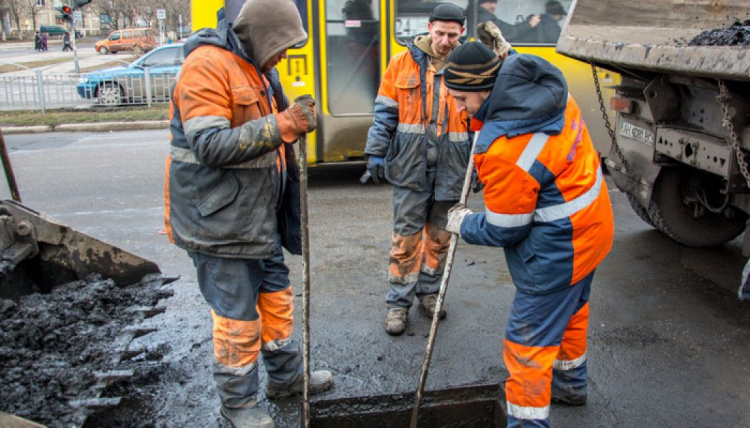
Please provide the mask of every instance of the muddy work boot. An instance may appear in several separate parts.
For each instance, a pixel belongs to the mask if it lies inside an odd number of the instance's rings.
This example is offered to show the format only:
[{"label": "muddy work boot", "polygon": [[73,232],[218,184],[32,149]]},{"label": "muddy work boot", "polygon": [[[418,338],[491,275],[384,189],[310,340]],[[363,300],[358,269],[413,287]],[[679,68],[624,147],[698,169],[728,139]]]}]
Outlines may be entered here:
[{"label": "muddy work boot", "polygon": [[557,403],[570,406],[582,406],[586,404],[587,399],[587,395],[585,389],[581,392],[573,393],[556,388],[553,386],[552,390],[551,399],[553,403]]},{"label": "muddy work boot", "polygon": [[407,318],[408,310],[405,308],[390,308],[387,315],[386,322],[386,330],[388,334],[396,336],[401,335],[405,331],[406,327]]},{"label": "muddy work boot", "polygon": [[263,410],[257,406],[257,402],[253,401],[245,406],[237,408],[230,408],[222,405],[221,410],[221,414],[228,420],[234,428],[274,428],[275,424],[272,418]]},{"label": "muddy work boot", "polygon": [[[304,377],[300,376],[295,382],[290,385],[277,384],[269,382],[267,388],[266,393],[269,399],[279,399],[298,395],[303,393],[304,385]],[[332,373],[326,370],[319,370],[311,372],[309,382],[309,391],[311,395],[330,390],[334,383],[334,379]]]},{"label": "muddy work boot", "polygon": [[[420,308],[423,314],[432,320],[434,317],[435,309],[437,301],[437,294],[423,296],[420,301]],[[446,318],[447,312],[442,308],[438,314],[438,318],[441,320]]]}]

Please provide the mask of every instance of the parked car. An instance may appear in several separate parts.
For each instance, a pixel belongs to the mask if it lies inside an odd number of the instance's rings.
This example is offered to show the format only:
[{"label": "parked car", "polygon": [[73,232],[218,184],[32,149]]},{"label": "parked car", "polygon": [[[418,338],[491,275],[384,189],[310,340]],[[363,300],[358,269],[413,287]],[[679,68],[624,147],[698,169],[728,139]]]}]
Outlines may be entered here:
[{"label": "parked car", "polygon": [[95,45],[95,50],[101,54],[114,53],[131,50],[138,47],[147,53],[156,46],[155,38],[153,32],[150,28],[129,28],[114,31],[104,40],[99,41]]},{"label": "parked car", "polygon": [[[70,31],[61,26],[53,25],[48,26],[40,26],[39,32],[46,32],[50,37],[57,36],[61,37],[64,33]],[[83,37],[80,31],[76,30],[76,39]]]},{"label": "parked car", "polygon": [[[97,71],[82,75],[77,85],[77,91],[80,97],[88,99],[97,99],[102,105],[116,105],[126,103],[144,103],[148,101],[147,95],[150,88],[151,101],[169,101],[172,83],[184,60],[183,44],[175,43],[157,48],[126,66],[120,66]],[[148,69],[148,79],[146,72]]]}]

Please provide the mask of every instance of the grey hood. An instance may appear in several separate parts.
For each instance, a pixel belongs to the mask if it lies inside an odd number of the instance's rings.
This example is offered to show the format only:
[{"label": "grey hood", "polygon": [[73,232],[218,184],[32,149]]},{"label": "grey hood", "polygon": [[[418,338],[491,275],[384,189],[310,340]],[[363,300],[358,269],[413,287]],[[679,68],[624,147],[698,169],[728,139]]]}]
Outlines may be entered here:
[{"label": "grey hood", "polygon": [[307,39],[307,34],[304,30],[298,10],[295,4],[289,0],[248,0],[241,9],[234,25],[233,29],[243,46],[245,51],[255,62],[261,68],[269,59],[283,50],[290,48]]}]

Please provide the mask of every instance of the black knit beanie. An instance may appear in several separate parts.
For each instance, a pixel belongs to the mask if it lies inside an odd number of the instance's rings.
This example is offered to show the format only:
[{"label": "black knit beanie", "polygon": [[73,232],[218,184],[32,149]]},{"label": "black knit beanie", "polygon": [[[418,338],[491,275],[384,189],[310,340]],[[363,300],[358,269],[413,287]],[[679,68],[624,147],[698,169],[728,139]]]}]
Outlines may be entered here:
[{"label": "black knit beanie", "polygon": [[462,26],[464,26],[466,17],[465,11],[461,8],[451,3],[443,3],[433,8],[429,16],[428,20],[430,23],[437,20],[440,21],[450,21],[459,23]]},{"label": "black knit beanie", "polygon": [[477,91],[492,90],[501,62],[495,53],[481,42],[469,42],[455,48],[448,57],[444,70],[444,80],[447,87],[455,90],[473,92]]}]

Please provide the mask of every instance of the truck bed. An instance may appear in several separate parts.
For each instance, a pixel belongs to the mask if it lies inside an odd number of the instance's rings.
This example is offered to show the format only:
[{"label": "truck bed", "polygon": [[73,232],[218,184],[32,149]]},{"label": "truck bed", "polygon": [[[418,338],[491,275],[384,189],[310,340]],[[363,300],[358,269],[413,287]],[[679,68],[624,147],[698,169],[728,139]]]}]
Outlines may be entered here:
[{"label": "truck bed", "polygon": [[614,0],[577,0],[572,7],[556,49],[559,53],[617,71],[634,70],[736,80],[750,81],[750,46],[689,46],[688,42],[704,31],[727,28],[736,22],[748,19],[747,0],[666,0],[656,1],[632,0],[625,2]]}]

